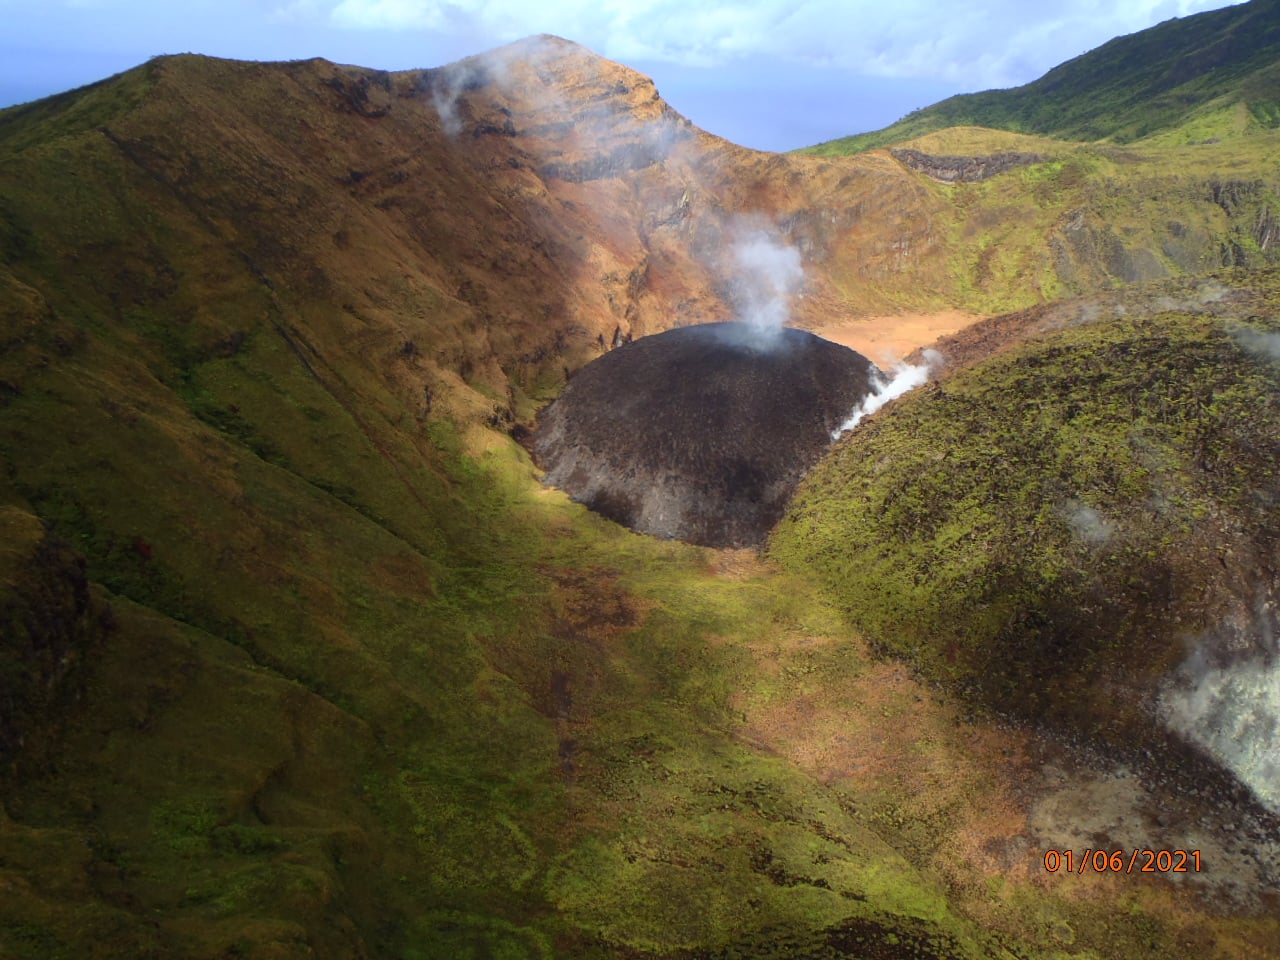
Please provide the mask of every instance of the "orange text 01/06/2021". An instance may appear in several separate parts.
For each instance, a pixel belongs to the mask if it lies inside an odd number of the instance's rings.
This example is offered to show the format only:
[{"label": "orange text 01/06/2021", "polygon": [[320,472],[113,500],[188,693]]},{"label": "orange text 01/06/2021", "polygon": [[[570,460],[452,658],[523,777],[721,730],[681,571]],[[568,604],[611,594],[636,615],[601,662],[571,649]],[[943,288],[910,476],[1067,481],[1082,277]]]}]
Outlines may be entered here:
[{"label": "orange text 01/06/2021", "polygon": [[1200,850],[1140,849],[1136,848],[1130,851],[1118,850],[1112,851],[1087,849],[1078,857],[1073,850],[1047,850],[1043,858],[1044,867],[1047,873],[1067,873],[1082,874],[1087,872],[1104,873],[1199,873],[1202,869]]}]

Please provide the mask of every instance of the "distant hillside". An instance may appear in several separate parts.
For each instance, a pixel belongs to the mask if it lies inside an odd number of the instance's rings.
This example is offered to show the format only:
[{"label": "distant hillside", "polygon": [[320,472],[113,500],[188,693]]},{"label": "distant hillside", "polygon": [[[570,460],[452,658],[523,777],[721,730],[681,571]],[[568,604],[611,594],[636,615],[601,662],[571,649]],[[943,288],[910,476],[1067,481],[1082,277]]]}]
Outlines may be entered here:
[{"label": "distant hillside", "polygon": [[1255,0],[1249,3],[1167,21],[1149,29],[1116,39],[1054,68],[1039,79],[1022,87],[956,96],[910,114],[890,127],[823,143],[801,151],[818,155],[844,155],[893,144],[952,126],[971,125],[1072,140],[1129,142],[1185,127],[1181,142],[1224,135],[1253,127],[1273,128],[1280,124],[1280,4],[1273,0]]}]

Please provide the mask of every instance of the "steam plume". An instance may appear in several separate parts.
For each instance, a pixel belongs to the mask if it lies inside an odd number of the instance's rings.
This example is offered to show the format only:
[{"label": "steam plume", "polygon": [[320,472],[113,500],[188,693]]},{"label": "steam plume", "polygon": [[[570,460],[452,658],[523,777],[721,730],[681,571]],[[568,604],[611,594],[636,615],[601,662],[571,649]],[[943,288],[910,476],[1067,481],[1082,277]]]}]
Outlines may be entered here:
[{"label": "steam plume", "polygon": [[1078,500],[1070,500],[1063,506],[1067,521],[1075,534],[1087,543],[1096,546],[1108,542],[1114,531],[1112,523],[1098,510]]},{"label": "steam plume", "polygon": [[932,368],[940,364],[942,357],[936,350],[924,350],[925,363],[917,365],[901,363],[894,368],[893,375],[887,379],[877,371],[873,380],[873,391],[832,434],[833,441],[858,425],[863,418],[878,410],[890,401],[925,383]]},{"label": "steam plume", "polygon": [[1168,727],[1206,751],[1251,789],[1260,802],[1271,810],[1280,814],[1280,645],[1277,640],[1275,605],[1266,586],[1259,586],[1252,611],[1241,609],[1226,617],[1216,636],[1203,637],[1164,689],[1159,702],[1160,715]]},{"label": "steam plume", "polygon": [[775,339],[791,314],[791,300],[804,284],[804,268],[800,264],[800,251],[783,243],[761,226],[749,230],[733,244],[733,263],[735,267],[733,286],[739,319],[750,325],[762,340]]},{"label": "steam plume", "polygon": [[[689,123],[666,109],[652,113],[629,106],[630,87],[612,84],[588,101],[567,97],[561,79],[580,84],[582,69],[596,70],[597,60],[566,40],[540,35],[426,72],[425,85],[446,135],[457,138],[487,109],[471,92],[491,88],[508,101],[508,132],[534,132],[521,146],[538,154],[540,176],[579,182],[650,167],[670,159],[693,134]],[[791,302],[806,282],[800,252],[764,214],[733,215],[713,204],[694,219],[694,246],[704,267],[720,281],[722,295],[738,320],[746,326],[746,345],[758,350],[773,349],[790,315]],[[742,331],[735,331],[733,337],[741,343]]]},{"label": "steam plume", "polygon": [[561,93],[540,75],[545,67],[556,59],[569,44],[549,36],[536,36],[431,70],[430,95],[444,131],[449,137],[456,137],[463,131],[465,124],[460,104],[462,94],[491,85],[506,96],[519,95],[527,110],[565,111],[566,103]]},{"label": "steam plume", "polygon": [[1241,327],[1235,334],[1236,341],[1245,351],[1272,361],[1280,362],[1280,333],[1263,332],[1249,327]]},{"label": "steam plume", "polygon": [[455,137],[462,131],[463,125],[458,110],[458,99],[462,91],[472,85],[482,81],[483,71],[471,65],[464,64],[441,68],[441,82],[432,88],[431,93],[432,102],[440,119],[442,128],[448,136]]},{"label": "steam plume", "polygon": [[1263,656],[1240,660],[1225,667],[1208,667],[1195,655],[1180,670],[1181,682],[1165,691],[1159,704],[1164,721],[1175,732],[1204,749],[1253,791],[1258,800],[1271,810],[1280,814],[1280,661],[1273,657]]}]

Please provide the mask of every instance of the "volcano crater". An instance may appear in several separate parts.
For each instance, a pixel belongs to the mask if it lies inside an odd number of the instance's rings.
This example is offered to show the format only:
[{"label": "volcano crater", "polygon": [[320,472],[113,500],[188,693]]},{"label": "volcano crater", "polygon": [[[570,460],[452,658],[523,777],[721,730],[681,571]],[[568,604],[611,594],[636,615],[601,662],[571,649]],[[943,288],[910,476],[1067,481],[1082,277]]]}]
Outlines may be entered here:
[{"label": "volcano crater", "polygon": [[732,322],[680,327],[622,345],[581,368],[562,393],[541,415],[532,440],[535,459],[546,472],[545,481],[597,512],[642,533],[716,547],[757,545],[780,517],[799,480],[830,445],[833,432],[872,391],[878,371],[868,359],[848,348],[795,328],[762,329],[746,323]]}]

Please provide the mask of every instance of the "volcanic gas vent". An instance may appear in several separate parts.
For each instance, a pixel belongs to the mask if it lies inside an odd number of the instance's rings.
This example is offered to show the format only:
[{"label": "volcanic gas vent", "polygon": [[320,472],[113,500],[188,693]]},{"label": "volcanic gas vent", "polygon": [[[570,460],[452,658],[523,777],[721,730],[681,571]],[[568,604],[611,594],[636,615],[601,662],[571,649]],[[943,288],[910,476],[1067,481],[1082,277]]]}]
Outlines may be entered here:
[{"label": "volcanic gas vent", "polygon": [[584,367],[542,415],[535,435],[534,454],[547,472],[546,481],[598,512],[643,533],[713,546],[744,546],[758,543],[780,516],[799,479],[829,445],[832,432],[870,392],[874,366],[858,352],[793,328],[764,331],[745,323],[718,323],[678,328],[621,346]]}]

